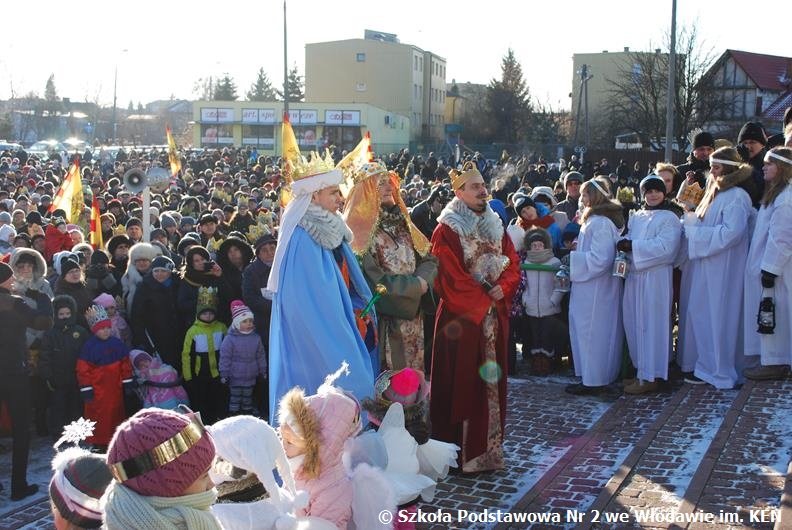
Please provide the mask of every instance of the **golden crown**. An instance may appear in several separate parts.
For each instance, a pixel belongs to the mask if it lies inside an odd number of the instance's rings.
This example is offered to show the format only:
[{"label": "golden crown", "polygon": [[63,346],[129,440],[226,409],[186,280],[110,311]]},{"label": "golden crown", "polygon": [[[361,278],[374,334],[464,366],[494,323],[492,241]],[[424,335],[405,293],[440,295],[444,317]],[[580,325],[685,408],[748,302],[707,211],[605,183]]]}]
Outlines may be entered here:
[{"label": "golden crown", "polygon": [[358,183],[368,179],[369,178],[377,175],[388,174],[388,169],[381,161],[373,161],[364,164],[355,170],[353,176],[354,183]]},{"label": "golden crown", "polygon": [[454,190],[458,190],[472,178],[475,176],[481,176],[477,168],[472,162],[468,161],[463,165],[462,171],[452,170],[450,175],[451,179],[452,187]]},{"label": "golden crown", "polygon": [[323,156],[315,151],[310,153],[310,159],[307,159],[301,155],[294,161],[289,161],[291,168],[291,176],[294,181],[335,170],[335,163],[328,149]]}]

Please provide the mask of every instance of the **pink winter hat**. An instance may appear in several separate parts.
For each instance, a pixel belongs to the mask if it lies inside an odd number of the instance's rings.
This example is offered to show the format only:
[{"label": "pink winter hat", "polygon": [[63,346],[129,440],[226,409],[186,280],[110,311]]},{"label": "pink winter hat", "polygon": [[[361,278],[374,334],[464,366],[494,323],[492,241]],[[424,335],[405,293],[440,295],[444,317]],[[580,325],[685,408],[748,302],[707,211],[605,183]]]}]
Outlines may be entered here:
[{"label": "pink winter hat", "polygon": [[107,462],[115,479],[139,494],[145,496],[174,497],[182,496],[185,490],[209,469],[215,457],[215,447],[211,437],[197,418],[167,410],[155,409],[143,409],[124,422],[117,428],[108,448]]},{"label": "pink winter hat", "polygon": [[116,302],[114,298],[110,294],[106,293],[103,293],[93,299],[94,303],[103,307],[106,309],[112,307],[116,307]]},{"label": "pink winter hat", "polygon": [[233,300],[230,305],[232,320],[232,327],[238,330],[241,322],[246,319],[253,319],[254,315],[248,306],[247,306],[240,300]]}]

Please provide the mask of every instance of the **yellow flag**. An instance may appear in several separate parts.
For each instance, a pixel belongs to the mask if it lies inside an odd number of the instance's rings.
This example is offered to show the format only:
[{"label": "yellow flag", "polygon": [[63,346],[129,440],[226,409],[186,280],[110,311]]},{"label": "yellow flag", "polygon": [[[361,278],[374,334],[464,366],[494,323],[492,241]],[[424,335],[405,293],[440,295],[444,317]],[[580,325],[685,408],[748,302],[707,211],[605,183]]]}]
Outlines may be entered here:
[{"label": "yellow flag", "polygon": [[49,209],[49,213],[57,209],[61,209],[65,211],[67,217],[67,221],[71,223],[76,223],[79,219],[84,207],[84,201],[79,164],[79,159],[75,159],[74,163],[70,168],[66,176],[58,190]]},{"label": "yellow flag", "polygon": [[181,169],[181,160],[177,150],[177,147],[172,135],[171,130],[168,125],[166,128],[166,135],[168,146],[168,155],[171,171],[172,176],[177,176]]}]

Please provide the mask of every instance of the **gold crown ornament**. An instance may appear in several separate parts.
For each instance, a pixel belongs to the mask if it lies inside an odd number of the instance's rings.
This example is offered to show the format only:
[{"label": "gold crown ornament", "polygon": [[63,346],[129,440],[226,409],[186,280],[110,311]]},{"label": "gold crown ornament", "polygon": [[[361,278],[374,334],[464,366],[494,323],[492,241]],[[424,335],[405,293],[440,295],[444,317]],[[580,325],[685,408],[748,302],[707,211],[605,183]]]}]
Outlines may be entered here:
[{"label": "gold crown ornament", "polygon": [[196,309],[196,315],[200,315],[204,311],[210,310],[216,312],[218,303],[218,289],[215,287],[205,287],[201,286],[198,291]]},{"label": "gold crown ornament", "polygon": [[476,166],[472,162],[468,161],[463,165],[462,171],[452,170],[450,175],[451,179],[452,187],[455,191],[458,190],[474,177],[482,177]]}]

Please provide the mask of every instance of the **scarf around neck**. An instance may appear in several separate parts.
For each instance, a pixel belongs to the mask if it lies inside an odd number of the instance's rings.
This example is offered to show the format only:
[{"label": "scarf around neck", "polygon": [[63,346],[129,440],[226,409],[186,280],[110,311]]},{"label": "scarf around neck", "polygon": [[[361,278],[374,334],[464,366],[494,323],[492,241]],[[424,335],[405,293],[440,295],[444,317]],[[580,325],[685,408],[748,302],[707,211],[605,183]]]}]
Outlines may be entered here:
[{"label": "scarf around neck", "polygon": [[109,530],[222,530],[221,526],[210,510],[217,497],[217,491],[213,489],[201,493],[177,497],[148,497],[142,496],[113,479],[102,497],[102,506],[104,513],[104,523]]},{"label": "scarf around neck", "polygon": [[344,221],[341,215],[335,212],[331,212],[321,207],[314,204],[310,204],[307,209],[305,214],[299,222],[299,226],[306,230],[315,242],[324,248],[330,250],[337,248],[345,240],[349,243],[352,239],[353,235],[351,231]]}]

